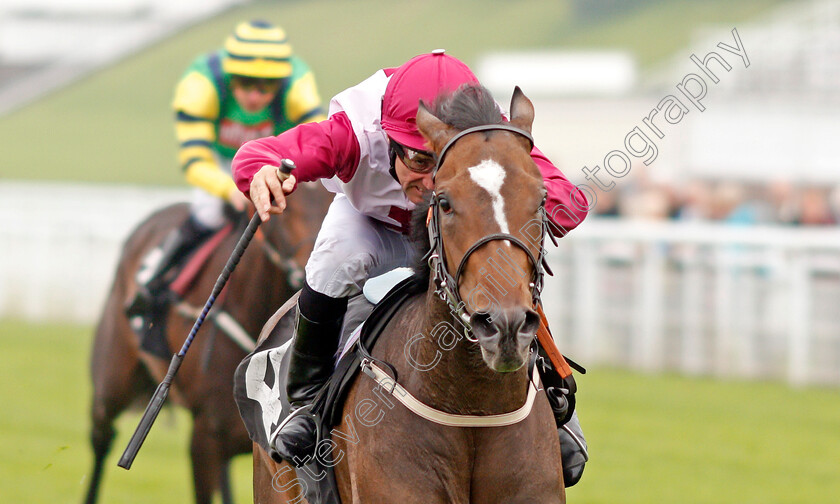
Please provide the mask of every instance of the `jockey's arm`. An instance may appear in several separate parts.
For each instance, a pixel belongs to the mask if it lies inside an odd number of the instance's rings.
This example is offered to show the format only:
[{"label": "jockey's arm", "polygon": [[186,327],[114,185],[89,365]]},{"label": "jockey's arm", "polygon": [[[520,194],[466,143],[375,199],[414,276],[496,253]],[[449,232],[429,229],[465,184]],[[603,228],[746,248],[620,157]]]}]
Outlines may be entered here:
[{"label": "jockey's arm", "polygon": [[[251,199],[264,222],[271,213],[281,213],[285,208],[285,196],[293,191],[297,181],[311,181],[336,176],[343,181],[349,181],[359,164],[361,149],[352,129],[350,121],[342,111],[323,121],[299,125],[277,136],[261,138],[247,142],[237,151],[232,164],[234,179],[239,189]],[[276,175],[276,169],[284,158],[290,159],[297,165],[293,175],[281,185]],[[270,205],[273,196],[275,205]]]},{"label": "jockey's arm", "polygon": [[564,235],[579,225],[587,215],[589,206],[586,196],[569,181],[548,159],[540,150],[534,147],[530,155],[541,171],[547,192],[546,210],[549,219],[553,225],[551,230],[554,235],[559,237]]},{"label": "jockey's arm", "polygon": [[214,157],[212,146],[216,139],[215,126],[219,116],[219,97],[214,85],[204,76],[197,72],[190,72],[177,84],[173,105],[176,116],[175,130],[178,143],[178,159],[187,182],[229,202],[236,188],[231,176],[223,171]]}]

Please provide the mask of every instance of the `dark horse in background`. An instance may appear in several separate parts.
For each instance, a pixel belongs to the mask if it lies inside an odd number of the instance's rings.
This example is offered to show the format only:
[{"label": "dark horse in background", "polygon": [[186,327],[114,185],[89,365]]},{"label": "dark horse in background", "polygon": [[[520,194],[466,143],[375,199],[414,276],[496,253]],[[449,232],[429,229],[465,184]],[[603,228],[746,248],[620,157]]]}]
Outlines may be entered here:
[{"label": "dark horse in background", "polygon": [[[421,105],[416,125],[440,158],[429,214],[421,214],[420,233],[428,233],[429,267],[415,278],[413,293],[384,327],[372,351],[373,363],[388,362],[396,371],[397,383],[424,404],[448,416],[465,415],[476,418],[528,411],[514,423],[492,427],[441,423],[419,416],[386,394],[394,383],[377,385],[366,373],[358,373],[343,405],[342,422],[333,429],[330,452],[319,455],[333,466],[342,503],[467,504],[565,503],[560,444],[553,415],[544,392],[533,395],[534,385],[529,377],[529,362],[540,319],[535,306],[542,277],[542,239],[547,227],[544,205],[546,192],[540,171],[530,157],[530,132],[535,112],[531,103],[517,87],[512,99],[510,128],[506,128],[491,96],[481,87],[458,90],[473,94],[468,107],[437,108],[438,118]],[[294,474],[285,462],[278,464],[259,445],[255,445],[254,460],[255,503],[300,502],[300,494],[279,490],[295,488]],[[493,279],[487,272],[492,262],[499,267]],[[440,328],[457,328],[442,337]],[[463,311],[458,310],[458,298],[466,303]],[[459,330],[468,321],[469,335]],[[483,291],[484,298],[469,295]],[[530,396],[533,407],[525,410]],[[492,125],[477,131],[469,128]],[[499,260],[502,252],[510,261]],[[451,343],[443,348],[444,337]]]},{"label": "dark horse in background", "polygon": [[[170,399],[191,411],[193,419],[191,450],[196,503],[209,504],[215,492],[220,490],[224,504],[232,503],[228,468],[231,457],[251,451],[252,446],[233,399],[232,378],[237,365],[247,352],[214,323],[213,314],[226,312],[253,340],[265,321],[299,286],[292,277],[301,275],[332,197],[321,185],[300,184],[282,217],[261,226],[202,327],[180,369],[172,386]],[[129,237],[122,251],[114,281],[96,330],[91,363],[93,387],[91,440],[94,454],[94,462],[86,502],[92,504],[96,501],[105,459],[115,436],[114,421],[129,406],[146,403],[168,369],[168,361],[140,349],[139,338],[130,327],[123,307],[135,291],[135,274],[143,257],[171,230],[187,218],[187,204],[176,204],[157,211],[141,224]],[[166,316],[166,337],[173,354],[181,347],[241,234],[247,218],[218,245],[204,265],[181,303],[171,305]]]}]

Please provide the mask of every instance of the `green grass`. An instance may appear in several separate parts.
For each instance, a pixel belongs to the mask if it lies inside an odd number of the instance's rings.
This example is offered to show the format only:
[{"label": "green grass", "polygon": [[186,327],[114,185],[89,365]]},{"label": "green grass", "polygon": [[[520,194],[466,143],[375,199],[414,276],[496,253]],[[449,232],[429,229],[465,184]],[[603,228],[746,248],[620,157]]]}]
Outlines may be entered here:
[{"label": "green grass", "polygon": [[310,1],[257,2],[233,9],[164,41],[22,109],[0,118],[0,178],[154,184],[184,184],[175,160],[175,144],[170,103],[175,83],[194,56],[219,46],[235,24],[244,19],[264,18],[284,25],[297,52],[312,65],[324,99],[372,74],[379,67],[398,65],[415,54],[442,47],[472,65],[483,52],[524,48],[621,48],[633,51],[645,66],[686,47],[695,28],[706,23],[735,23],[766,11],[783,0],[703,0],[699,1],[665,0],[642,2],[638,8],[623,10],[621,14],[580,18],[574,0],[521,0],[516,2],[489,0],[403,2],[314,0]]},{"label": "green grass", "polygon": [[[85,493],[92,460],[88,439],[91,386],[88,369],[92,332],[90,327],[29,324],[0,320],[0,338],[3,350],[0,354],[0,397],[4,398],[0,416],[0,446],[4,447],[0,461],[0,486],[3,502],[56,504],[81,502]],[[168,408],[161,413],[130,471],[119,468],[116,464],[140,418],[140,411],[126,413],[116,422],[119,432],[107,462],[99,502],[138,503],[192,503],[192,479],[188,453],[188,442],[191,425],[189,415],[183,410]],[[240,456],[234,462],[234,489],[238,503],[252,501],[250,457]]]},{"label": "green grass", "polygon": [[840,417],[840,390],[793,389],[783,384],[731,382],[673,376],[652,376],[600,369],[579,379],[581,390],[579,413],[590,444],[592,460],[580,485],[569,490],[569,502],[604,503],[721,503],[745,504],[837,502],[840,491],[840,431],[836,428]]},{"label": "green grass", "polygon": [[[775,383],[727,382],[671,376],[644,375],[608,369],[595,369],[580,377],[579,411],[592,455],[582,481],[568,491],[569,503],[720,504],[835,503],[840,495],[840,429],[840,391],[833,389],[795,389]],[[92,331],[89,327],[27,324],[0,320],[0,396],[5,400],[0,415],[0,485],[4,502],[75,503],[82,499],[91,458],[87,439],[90,386],[87,368]],[[101,502],[138,503],[191,503],[191,483],[187,452],[189,420],[185,412],[163,412],[152,430],[131,471],[124,471],[115,464],[138,420],[139,413],[128,413],[117,423],[120,431],[107,467]],[[234,482],[238,503],[251,502],[250,459],[242,456],[235,463]]]}]

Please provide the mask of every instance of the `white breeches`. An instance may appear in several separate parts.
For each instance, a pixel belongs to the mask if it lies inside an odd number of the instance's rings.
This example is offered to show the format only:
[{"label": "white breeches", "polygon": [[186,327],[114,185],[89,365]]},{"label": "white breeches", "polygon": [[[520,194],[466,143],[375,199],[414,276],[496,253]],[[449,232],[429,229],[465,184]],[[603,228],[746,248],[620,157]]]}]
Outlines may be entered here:
[{"label": "white breeches", "polygon": [[351,206],[345,195],[338,193],[331,205],[320,229],[313,251],[305,268],[306,280],[310,287],[318,292],[334,298],[347,297],[359,294],[367,279],[401,266],[412,266],[417,256],[414,246],[407,236],[370,217],[363,215]]}]

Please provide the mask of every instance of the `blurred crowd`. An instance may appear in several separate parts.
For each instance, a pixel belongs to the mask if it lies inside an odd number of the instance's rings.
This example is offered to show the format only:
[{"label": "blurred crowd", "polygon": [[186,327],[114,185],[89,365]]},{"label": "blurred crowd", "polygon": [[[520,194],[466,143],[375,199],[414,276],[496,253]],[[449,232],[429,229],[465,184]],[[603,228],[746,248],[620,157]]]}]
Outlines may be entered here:
[{"label": "blurred crowd", "polygon": [[651,220],[696,221],[712,221],[748,225],[754,224],[771,225],[826,226],[840,224],[840,186],[813,185],[797,184],[783,180],[770,181],[766,183],[750,183],[734,181],[691,180],[680,184],[671,184],[656,182],[642,176],[615,186],[610,192],[599,192],[594,214],[599,216]]}]

